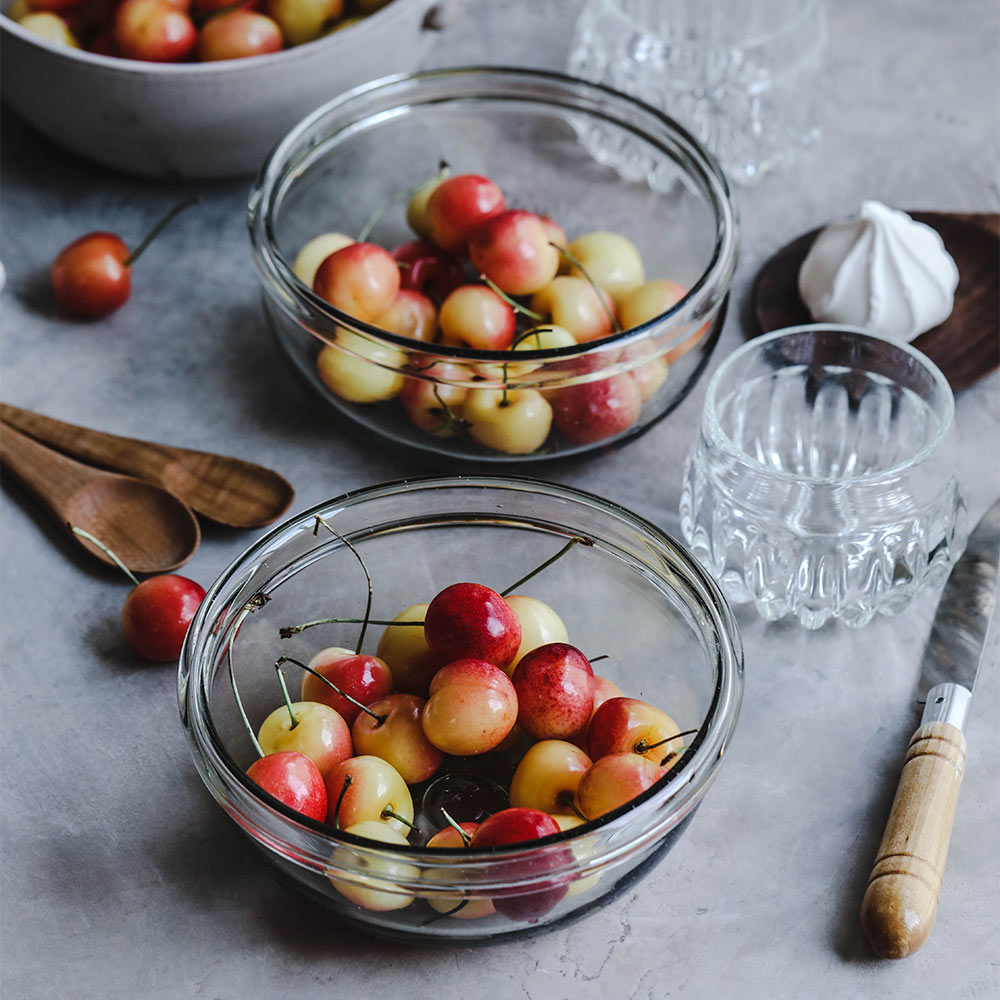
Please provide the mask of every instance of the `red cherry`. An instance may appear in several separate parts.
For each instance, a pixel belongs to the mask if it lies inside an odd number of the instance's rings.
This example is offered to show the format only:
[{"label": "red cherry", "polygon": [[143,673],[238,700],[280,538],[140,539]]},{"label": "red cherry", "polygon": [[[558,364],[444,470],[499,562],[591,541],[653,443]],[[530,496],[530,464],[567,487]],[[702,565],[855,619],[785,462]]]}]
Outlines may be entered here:
[{"label": "red cherry", "polygon": [[314,820],[325,821],[327,812],[327,794],[324,780],[316,764],[303,754],[296,751],[280,751],[262,756],[247,769],[247,775],[265,791],[289,807]]},{"label": "red cherry", "polygon": [[393,258],[401,265],[400,270],[400,288],[421,292],[438,304],[446,298],[448,294],[463,283],[462,270],[457,260],[430,243],[422,240],[415,240],[400,245],[391,251]]},{"label": "red cherry", "polygon": [[129,593],[122,610],[122,628],[127,641],[134,651],[144,658],[155,661],[169,661],[178,659],[188,627],[205,595],[205,590],[193,580],[174,574],[166,574],[145,579]]},{"label": "red cherry", "polygon": [[[496,911],[511,919],[534,921],[547,913],[566,895],[567,886],[555,880],[545,880],[545,874],[569,859],[568,852],[556,850],[543,856],[529,854],[503,865],[504,874],[519,881],[527,877],[536,876],[536,888],[509,890],[518,894],[495,896],[493,902]],[[520,843],[559,833],[559,826],[551,816],[539,810],[526,808],[510,808],[494,814],[482,822],[473,835],[469,844],[470,849]]]},{"label": "red cherry", "polygon": [[[391,671],[380,658],[364,654],[353,654],[348,651],[334,647],[317,654],[310,662],[310,666],[346,694],[366,706],[390,694],[394,688]],[[302,700],[325,704],[337,711],[350,726],[361,712],[359,707],[335,691],[313,674],[305,673],[302,680],[301,692]]]},{"label": "red cherry", "polygon": [[117,236],[108,232],[94,232],[81,237],[62,250],[53,263],[51,270],[51,281],[57,301],[68,312],[81,317],[95,318],[110,314],[124,304],[130,293],[130,267],[125,263],[130,255],[129,247]]},{"label": "red cherry", "polygon": [[529,734],[537,739],[565,739],[582,730],[592,716],[594,697],[594,679],[591,664],[582,652],[567,643],[555,642],[540,646],[529,652],[519,661],[512,678],[518,700],[518,721]]},{"label": "red cherry", "polygon": [[627,374],[622,373],[603,379],[569,386],[557,390],[552,401],[554,420],[558,428],[567,439],[575,443],[594,443],[624,432],[638,421],[642,405],[642,398],[638,383]]},{"label": "red cherry", "polygon": [[429,603],[424,620],[424,636],[430,648],[447,662],[463,659],[483,660],[502,668],[512,661],[518,650],[521,640],[521,626],[516,614],[500,594],[483,585],[474,583],[458,583],[445,588]]},{"label": "red cherry", "polygon": [[95,318],[107,315],[122,306],[129,296],[131,285],[131,267],[150,244],[178,213],[200,200],[199,195],[186,199],[169,210],[146,235],[134,252],[130,252],[126,244],[116,234],[100,231],[84,235],[66,246],[56,257],[51,268],[50,276],[54,294],[58,302],[67,312],[80,317]]}]

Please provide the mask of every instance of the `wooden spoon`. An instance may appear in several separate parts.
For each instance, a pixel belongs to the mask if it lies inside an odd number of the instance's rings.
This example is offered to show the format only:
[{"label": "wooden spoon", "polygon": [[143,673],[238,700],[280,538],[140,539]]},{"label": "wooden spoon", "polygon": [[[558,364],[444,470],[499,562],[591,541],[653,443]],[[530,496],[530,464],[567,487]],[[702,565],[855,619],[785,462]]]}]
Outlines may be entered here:
[{"label": "wooden spoon", "polygon": [[0,402],[0,419],[29,435],[80,460],[146,479],[165,487],[197,512],[221,524],[242,528],[257,528],[272,522],[288,508],[295,496],[291,485],[277,473],[259,465],[227,456],[127,438],[73,425]]},{"label": "wooden spoon", "polygon": [[[0,421],[0,463],[46,506],[63,526],[85,529],[110,549],[134,572],[152,573],[174,570],[192,557],[200,541],[200,528],[192,510],[166,489],[140,479],[95,469],[51,450]],[[89,553],[113,566],[115,562],[90,541],[71,532],[71,537]]]}]

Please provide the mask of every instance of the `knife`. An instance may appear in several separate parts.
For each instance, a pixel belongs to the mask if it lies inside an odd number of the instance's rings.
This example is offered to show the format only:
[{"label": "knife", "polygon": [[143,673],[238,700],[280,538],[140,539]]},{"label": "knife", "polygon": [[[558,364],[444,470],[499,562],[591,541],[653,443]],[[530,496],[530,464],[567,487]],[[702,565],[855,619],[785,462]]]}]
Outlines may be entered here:
[{"label": "knife", "polygon": [[987,511],[971,535],[944,588],[922,661],[921,684],[928,691],[920,724],[910,741],[896,794],[861,906],[861,927],[876,954],[884,958],[904,958],[919,949],[933,928],[958,795],[966,764],[967,746],[963,732],[995,602],[1000,551],[1000,499]]}]

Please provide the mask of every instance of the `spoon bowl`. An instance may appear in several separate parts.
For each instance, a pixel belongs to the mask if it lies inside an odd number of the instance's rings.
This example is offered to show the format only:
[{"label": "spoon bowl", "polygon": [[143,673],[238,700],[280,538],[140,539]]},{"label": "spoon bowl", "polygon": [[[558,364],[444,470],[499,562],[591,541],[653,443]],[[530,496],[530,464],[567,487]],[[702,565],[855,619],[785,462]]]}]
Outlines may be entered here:
[{"label": "spoon bowl", "polygon": [[61,455],[0,421],[0,463],[40,501],[61,524],[71,529],[71,536],[84,550],[110,565],[115,565],[114,559],[92,542],[72,532],[72,527],[83,529],[98,539],[134,572],[153,573],[174,570],[189,560],[200,543],[200,528],[194,514],[181,500],[164,488],[136,478],[93,468]]}]

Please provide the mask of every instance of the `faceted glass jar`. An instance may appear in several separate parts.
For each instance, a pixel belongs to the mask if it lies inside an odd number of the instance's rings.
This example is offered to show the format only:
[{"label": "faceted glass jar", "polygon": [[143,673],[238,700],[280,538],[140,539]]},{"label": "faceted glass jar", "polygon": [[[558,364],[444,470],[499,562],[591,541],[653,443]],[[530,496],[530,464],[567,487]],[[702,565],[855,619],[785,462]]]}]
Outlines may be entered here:
[{"label": "faceted glass jar", "polygon": [[[728,187],[716,163],[690,135],[663,114],[621,94],[555,73],[482,67],[391,78],[350,92],[316,111],[285,138],[264,166],[250,201],[249,225],[266,313],[280,348],[301,377],[352,430],[403,451],[407,456],[448,469],[530,463],[586,453],[633,437],[677,407],[699,377],[717,340],[737,253],[736,218]],[[600,340],[546,349],[490,351],[411,340],[356,319],[321,299],[294,274],[293,263],[303,245],[330,230],[356,237],[381,207],[367,240],[390,249],[417,238],[406,225],[406,192],[435,175],[444,159],[454,174],[477,173],[491,177],[503,190],[507,206],[550,215],[571,239],[592,231],[611,231],[628,237],[641,253],[646,280],[665,279],[682,286],[680,300],[629,329]],[[460,396],[455,415],[469,415],[478,402],[479,423],[497,416],[493,437],[442,416],[428,431],[410,421],[399,397],[414,381],[446,401]],[[319,369],[354,363],[378,381],[377,401],[356,401]],[[557,415],[574,387],[574,400],[598,398],[590,410],[618,415],[567,434]],[[516,392],[533,400],[533,418],[513,404]],[[482,415],[482,402],[490,398],[506,413]],[[600,126],[603,146],[595,150],[589,138]],[[530,418],[540,433],[518,434]]]},{"label": "faceted glass jar", "polygon": [[[527,479],[454,477],[377,486],[321,504],[274,529],[235,561],[210,589],[188,633],[179,671],[179,706],[198,770],[211,793],[283,881],[338,917],[383,936],[411,940],[485,940],[535,933],[583,915],[634,885],[678,838],[713,780],[734,731],[742,695],[742,651],[737,626],[716,585],[684,548],[643,519],[590,494]],[[348,541],[365,560],[373,583],[373,618],[388,618],[464,579],[503,589],[561,549],[574,535],[586,539],[517,590],[549,604],[565,621],[570,641],[600,661],[596,669],[628,694],[661,707],[685,730],[694,730],[678,763],[654,786],[615,811],[563,833],[523,844],[475,850],[431,849],[420,846],[435,826],[427,810],[444,803],[457,821],[470,821],[503,806],[514,759],[503,749],[474,757],[449,757],[432,779],[410,788],[421,833],[403,847],[378,843],[302,817],[263,792],[244,772],[257,756],[239,713],[229,675],[229,659],[252,728],[283,702],[273,666],[281,653],[306,661],[319,649],[330,645],[355,646],[358,624],[327,624],[282,640],[280,627],[328,617],[361,618],[367,598],[366,581]],[[374,652],[382,628],[370,626],[364,650]],[[461,789],[452,795],[441,778]]]},{"label": "faceted glass jar", "polygon": [[751,602],[768,621],[791,615],[808,628],[818,628],[832,617],[856,628],[869,622],[876,613],[898,613],[923,588],[941,583],[964,544],[964,511],[949,448],[954,408],[953,394],[941,371],[918,350],[864,330],[834,325],[810,325],[781,330],[750,341],[727,357],[709,384],[699,436],[688,458],[681,502],[681,529],[692,548],[735,603]]}]

